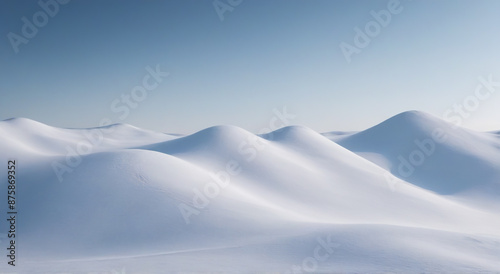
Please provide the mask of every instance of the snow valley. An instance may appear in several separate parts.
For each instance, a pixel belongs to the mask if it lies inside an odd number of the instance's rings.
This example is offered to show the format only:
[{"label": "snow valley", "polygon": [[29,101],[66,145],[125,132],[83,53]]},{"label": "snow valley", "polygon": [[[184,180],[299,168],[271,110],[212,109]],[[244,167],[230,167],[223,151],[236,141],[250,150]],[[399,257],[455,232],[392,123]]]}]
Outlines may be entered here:
[{"label": "snow valley", "polygon": [[[426,113],[411,111],[399,114],[365,131],[318,133],[304,126],[288,126],[266,134],[255,134],[234,126],[215,126],[187,136],[158,133],[123,124],[87,129],[66,129],[52,127],[29,119],[17,118],[0,121],[0,157],[5,168],[0,169],[2,196],[1,232],[9,231],[9,199],[15,200],[15,236],[0,234],[3,256],[0,272],[42,273],[81,272],[113,273],[226,272],[248,273],[261,272],[293,273],[428,272],[500,272],[500,134],[477,132],[455,126]],[[15,241],[15,266],[8,264],[11,241]],[[15,198],[8,198],[7,192],[15,188]],[[11,161],[15,161],[15,173],[10,172]]]}]

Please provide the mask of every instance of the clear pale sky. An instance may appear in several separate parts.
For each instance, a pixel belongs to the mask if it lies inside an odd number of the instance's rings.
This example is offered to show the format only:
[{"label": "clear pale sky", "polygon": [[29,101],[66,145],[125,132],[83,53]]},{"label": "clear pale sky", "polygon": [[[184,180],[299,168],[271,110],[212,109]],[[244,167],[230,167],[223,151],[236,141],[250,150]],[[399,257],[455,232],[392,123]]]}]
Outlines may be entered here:
[{"label": "clear pale sky", "polygon": [[[391,15],[390,22],[371,38],[370,43],[347,61],[339,46],[344,42],[354,46],[355,27],[363,29],[374,18],[370,11],[386,10],[390,1],[246,0],[225,12],[222,22],[211,0],[131,1],[73,0],[66,4],[59,4],[59,11],[44,24],[41,6],[35,1],[3,0],[0,4],[0,120],[15,117],[25,117],[58,127],[96,127],[103,118],[163,132],[190,133],[213,125],[233,124],[255,132],[267,126],[275,108],[281,109],[285,106],[296,118],[293,123],[307,126],[321,132],[336,130],[362,130],[405,110],[422,110],[442,117],[446,110],[474,95],[480,76],[500,82],[500,1],[399,1],[399,13]],[[170,74],[123,118],[111,108],[112,102],[131,92],[148,73],[145,68],[158,66]],[[500,86],[493,92],[468,114],[463,126],[480,130],[500,130]],[[9,32],[23,37],[24,16],[32,24],[35,14],[40,25],[36,34],[25,43],[18,44],[16,53],[9,37]],[[219,0],[227,5],[238,1]]]}]

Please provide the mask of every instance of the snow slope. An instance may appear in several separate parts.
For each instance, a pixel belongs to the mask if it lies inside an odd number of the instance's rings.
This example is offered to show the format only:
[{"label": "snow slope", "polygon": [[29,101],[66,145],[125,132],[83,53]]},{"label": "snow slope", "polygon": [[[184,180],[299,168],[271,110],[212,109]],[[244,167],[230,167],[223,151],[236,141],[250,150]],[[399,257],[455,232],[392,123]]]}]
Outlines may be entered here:
[{"label": "snow slope", "polygon": [[464,128],[457,127],[429,114],[415,111],[408,111],[395,116],[367,130],[350,135],[331,138],[339,144],[348,149],[388,170],[394,175],[418,186],[440,194],[458,197],[463,200],[482,205],[495,211],[500,210],[500,139],[492,133],[475,132]]},{"label": "snow slope", "polygon": [[[5,153],[24,153],[42,155],[65,155],[77,150],[79,143],[83,148],[89,143],[92,147],[92,152],[129,147],[153,142],[157,142],[177,138],[177,136],[159,133],[141,129],[125,124],[115,124],[103,127],[86,129],[65,129],[52,127],[26,118],[13,118],[1,122],[0,133],[2,144],[2,151]],[[66,149],[69,145],[70,149]]]},{"label": "snow slope", "polygon": [[[496,186],[498,147],[498,137],[459,129],[450,130],[450,142],[441,143],[435,152],[436,160],[423,171],[415,171],[415,179],[401,180],[392,166],[406,147],[405,141],[428,136],[428,131],[444,123],[423,113],[405,113],[364,132],[328,135],[339,144],[306,127],[292,126],[259,136],[234,126],[215,126],[184,137],[152,132],[123,124],[91,129],[63,129],[20,118],[0,121],[0,157],[3,162],[14,158],[17,163],[18,210],[19,260],[15,271],[23,273],[99,272],[109,273],[234,272],[238,273],[273,272],[283,273],[436,272],[500,272],[500,217],[498,212],[477,204],[498,194],[485,191]],[[453,177],[449,163],[462,163],[462,177]],[[14,271],[5,261],[0,263],[0,272]],[[448,178],[461,178],[460,187],[447,183]],[[470,174],[487,175],[484,180],[473,180]],[[3,231],[8,230],[6,222],[0,222]],[[461,193],[474,193],[461,200]],[[1,188],[6,190],[7,181],[1,181]],[[0,203],[7,205],[3,194]],[[7,177],[5,167],[0,176]]]}]

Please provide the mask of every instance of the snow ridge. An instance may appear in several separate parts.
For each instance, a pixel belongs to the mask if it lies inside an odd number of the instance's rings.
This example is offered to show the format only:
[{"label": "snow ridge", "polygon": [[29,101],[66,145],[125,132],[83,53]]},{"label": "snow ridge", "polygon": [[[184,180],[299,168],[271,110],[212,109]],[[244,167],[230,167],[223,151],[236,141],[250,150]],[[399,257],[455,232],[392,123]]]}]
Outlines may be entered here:
[{"label": "snow ridge", "polygon": [[[500,270],[498,255],[500,251],[500,139],[493,133],[482,133],[455,127],[429,114],[413,111],[399,114],[365,131],[349,133],[336,132],[320,134],[304,126],[290,126],[259,136],[234,126],[214,126],[187,136],[158,133],[123,124],[87,129],[65,129],[53,127],[26,118],[17,118],[0,121],[0,148],[2,161],[15,158],[19,163],[19,207],[23,220],[19,226],[25,263],[20,266],[20,272],[87,271],[108,271],[125,268],[129,271],[160,273],[166,271],[216,272],[269,271],[284,273],[299,268],[316,272],[495,272]],[[67,149],[77,150],[88,143],[92,149],[78,156],[82,159],[60,181],[54,171],[54,162],[65,163],[73,156]],[[322,249],[324,257],[314,257],[316,248]],[[6,190],[8,182],[1,180],[1,187]],[[0,176],[7,176],[6,170],[0,170]]]}]

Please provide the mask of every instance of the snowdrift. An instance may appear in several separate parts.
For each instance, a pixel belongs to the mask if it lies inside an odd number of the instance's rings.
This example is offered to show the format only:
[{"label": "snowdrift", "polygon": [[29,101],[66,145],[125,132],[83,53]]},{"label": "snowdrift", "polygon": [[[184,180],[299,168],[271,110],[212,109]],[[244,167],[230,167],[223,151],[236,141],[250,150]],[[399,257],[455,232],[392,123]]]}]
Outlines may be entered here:
[{"label": "snowdrift", "polygon": [[408,111],[395,116],[371,128],[361,132],[349,135],[329,137],[340,145],[375,163],[389,171],[394,175],[406,181],[439,194],[459,197],[472,203],[480,201],[484,208],[499,210],[498,202],[500,197],[500,139],[495,134],[489,133],[476,132],[463,128],[457,127],[429,114],[415,111]]},{"label": "snowdrift", "polygon": [[[306,127],[292,126],[259,136],[234,126],[214,126],[188,136],[179,136],[153,132],[122,124],[90,129],[69,129],[55,128],[27,119],[17,118],[0,122],[0,157],[2,161],[17,160],[18,251],[20,255],[15,271],[28,273],[67,272],[104,272],[115,271],[159,273],[178,272],[257,272],[270,271],[284,273],[313,272],[451,272],[500,271],[500,216],[496,210],[500,172],[500,141],[494,133],[480,133],[453,127],[429,114],[408,112],[396,116],[368,130],[357,133],[339,133],[322,135]],[[423,144],[424,163],[415,166],[409,177],[399,171],[400,157],[408,157]],[[438,128],[447,140],[430,144],[427,140],[434,140]],[[5,261],[0,267],[0,272],[13,271]],[[0,222],[2,231],[8,231],[7,222]],[[0,175],[7,178],[7,169],[3,168]],[[7,180],[1,182],[2,189],[7,190]],[[6,245],[8,239],[4,235],[0,244]],[[7,205],[3,194],[0,203]]]}]

